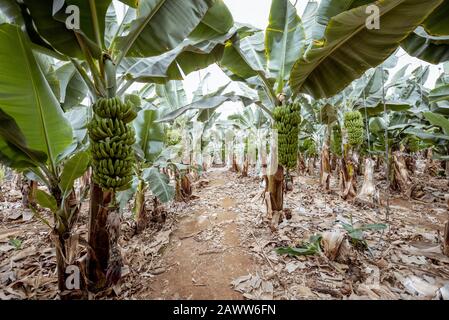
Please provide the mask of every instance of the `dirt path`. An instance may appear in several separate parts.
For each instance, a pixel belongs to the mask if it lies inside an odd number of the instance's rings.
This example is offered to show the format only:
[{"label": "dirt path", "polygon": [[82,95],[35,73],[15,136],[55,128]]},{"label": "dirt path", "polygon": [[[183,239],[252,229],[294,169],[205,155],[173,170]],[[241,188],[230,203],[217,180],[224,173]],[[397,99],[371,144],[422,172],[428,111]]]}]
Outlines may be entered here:
[{"label": "dirt path", "polygon": [[222,188],[229,188],[226,184],[230,181],[223,170],[211,171],[208,176],[209,184],[195,193],[201,200],[188,216],[180,220],[177,228],[171,237],[169,245],[164,249],[163,264],[169,266],[169,270],[153,278],[150,285],[151,289],[148,298],[163,299],[243,299],[242,295],[231,288],[231,283],[234,279],[251,273],[255,268],[255,262],[241,242],[238,211],[241,204],[237,200],[223,195]]}]

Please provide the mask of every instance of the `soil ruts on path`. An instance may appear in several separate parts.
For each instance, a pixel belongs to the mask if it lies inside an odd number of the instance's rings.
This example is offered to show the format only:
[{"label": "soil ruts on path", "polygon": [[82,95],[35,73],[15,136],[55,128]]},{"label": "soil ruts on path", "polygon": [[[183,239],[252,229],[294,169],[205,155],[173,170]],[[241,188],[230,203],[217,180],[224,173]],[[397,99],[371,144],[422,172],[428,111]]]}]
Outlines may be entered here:
[{"label": "soil ruts on path", "polygon": [[239,205],[236,200],[222,195],[221,189],[225,188],[226,181],[225,172],[219,170],[211,172],[208,176],[209,184],[196,192],[204,207],[197,208],[186,217],[179,221],[178,227],[171,236],[170,242],[164,250],[163,264],[170,267],[167,271],[151,279],[151,292],[147,298],[165,299],[243,299],[242,295],[231,288],[231,282],[235,279],[253,272],[256,267],[252,257],[241,243],[241,237],[239,232],[238,213],[236,209]]}]

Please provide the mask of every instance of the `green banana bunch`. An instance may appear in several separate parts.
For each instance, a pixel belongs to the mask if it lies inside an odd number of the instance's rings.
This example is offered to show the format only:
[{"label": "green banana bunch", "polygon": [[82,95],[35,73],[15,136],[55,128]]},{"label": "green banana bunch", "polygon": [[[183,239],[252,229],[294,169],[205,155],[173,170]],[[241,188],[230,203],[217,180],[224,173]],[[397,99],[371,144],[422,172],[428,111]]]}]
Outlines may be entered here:
[{"label": "green banana bunch", "polygon": [[315,141],[311,138],[307,138],[303,140],[302,140],[299,147],[299,151],[303,154],[307,154],[310,157],[314,157],[318,155],[317,148]]},{"label": "green banana bunch", "polygon": [[339,125],[335,125],[337,126],[334,126],[332,131],[331,148],[332,153],[333,153],[338,156],[341,156],[342,148],[342,138],[341,129]]},{"label": "green banana bunch", "polygon": [[410,151],[411,152],[415,153],[423,149],[425,146],[419,138],[413,135],[410,135],[406,140],[406,144],[407,144]]},{"label": "green banana bunch", "polygon": [[176,129],[172,129],[168,127],[166,127],[165,130],[165,144],[168,146],[172,146],[176,145],[180,143],[182,139],[182,135],[180,131]]},{"label": "green banana bunch", "polygon": [[348,134],[348,141],[349,145],[353,146],[353,147],[362,145],[364,141],[364,124],[362,116],[359,111],[353,111],[347,112],[344,116],[344,124]]},{"label": "green banana bunch", "polygon": [[137,115],[134,110],[133,105],[129,102],[124,103],[117,97],[107,99],[101,97],[93,106],[94,116],[88,126],[89,135],[91,143],[91,151],[93,160],[92,164],[93,168],[93,180],[104,189],[111,190],[124,190],[128,188],[132,179],[132,170],[134,159],[133,146],[135,142],[135,133],[133,128],[128,124],[135,119]]},{"label": "green banana bunch", "polygon": [[281,165],[288,169],[292,169],[296,167],[297,163],[298,142],[299,130],[299,125],[301,122],[301,118],[299,113],[300,107],[298,103],[294,103],[294,104],[278,106],[273,110],[273,117],[275,121],[274,127],[278,132],[278,160]]}]

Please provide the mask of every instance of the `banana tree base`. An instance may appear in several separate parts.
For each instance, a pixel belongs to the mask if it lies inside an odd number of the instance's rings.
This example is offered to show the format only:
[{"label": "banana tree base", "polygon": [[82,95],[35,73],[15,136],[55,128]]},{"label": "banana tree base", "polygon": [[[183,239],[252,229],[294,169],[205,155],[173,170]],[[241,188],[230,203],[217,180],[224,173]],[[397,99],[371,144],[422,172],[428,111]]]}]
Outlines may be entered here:
[{"label": "banana tree base", "polygon": [[364,181],[359,193],[356,198],[356,201],[362,204],[367,205],[373,207],[378,204],[379,200],[379,193],[375,185],[374,179],[374,175],[375,161],[371,159],[366,159],[365,164]]},{"label": "banana tree base", "polygon": [[449,256],[449,221],[447,221],[445,225],[445,228],[443,240],[443,253],[447,256]]},{"label": "banana tree base", "polygon": [[399,151],[393,153],[392,173],[393,177],[391,186],[393,190],[398,191],[409,196],[410,196],[413,185],[412,180],[410,176],[410,172],[408,171],[405,159],[403,154]]}]

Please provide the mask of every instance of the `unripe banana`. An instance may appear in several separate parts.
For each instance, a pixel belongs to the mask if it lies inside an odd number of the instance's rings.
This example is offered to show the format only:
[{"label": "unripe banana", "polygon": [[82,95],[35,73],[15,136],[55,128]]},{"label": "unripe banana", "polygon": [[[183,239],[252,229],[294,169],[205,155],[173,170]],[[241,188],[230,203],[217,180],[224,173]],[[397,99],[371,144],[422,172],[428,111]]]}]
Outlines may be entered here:
[{"label": "unripe banana", "polygon": [[362,145],[364,141],[364,124],[362,116],[359,111],[354,111],[350,112],[347,112],[344,117],[344,123],[348,136],[348,141],[349,145],[353,146],[353,147]]},{"label": "unripe banana", "polygon": [[278,159],[280,164],[289,169],[292,169],[296,167],[297,157],[299,126],[301,119],[299,116],[299,104],[291,104],[293,105],[279,106],[274,109],[273,114],[275,121],[274,128],[278,130]]},{"label": "unripe banana", "polygon": [[132,179],[132,167],[134,160],[134,154],[131,146],[135,143],[134,130],[127,123],[135,118],[135,112],[131,105],[126,105],[117,97],[110,99],[99,99],[93,106],[94,116],[88,127],[91,144],[91,150],[93,158],[92,164],[93,168],[93,180],[104,189],[115,190],[124,190],[128,188]]}]

